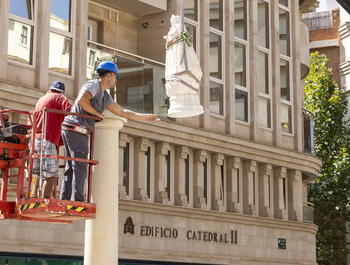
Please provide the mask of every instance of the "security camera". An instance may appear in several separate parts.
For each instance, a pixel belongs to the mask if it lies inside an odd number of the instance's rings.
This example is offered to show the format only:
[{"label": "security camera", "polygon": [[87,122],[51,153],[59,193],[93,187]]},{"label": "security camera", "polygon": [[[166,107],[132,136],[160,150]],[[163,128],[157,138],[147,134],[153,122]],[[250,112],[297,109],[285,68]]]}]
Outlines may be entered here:
[{"label": "security camera", "polygon": [[144,22],[146,23],[142,23],[142,25],[145,29],[148,28],[149,24],[148,22]]}]

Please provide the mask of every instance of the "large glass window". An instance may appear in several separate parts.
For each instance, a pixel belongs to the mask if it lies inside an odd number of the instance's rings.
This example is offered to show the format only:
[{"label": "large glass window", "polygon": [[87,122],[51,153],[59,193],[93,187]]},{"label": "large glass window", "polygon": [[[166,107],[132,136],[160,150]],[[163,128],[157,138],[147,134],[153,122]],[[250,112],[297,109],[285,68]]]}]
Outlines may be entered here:
[{"label": "large glass window", "polygon": [[58,29],[61,30],[69,32],[71,31],[71,0],[51,0],[50,22],[50,27],[53,27]]},{"label": "large glass window", "polygon": [[285,104],[281,104],[281,128],[282,132],[291,133],[292,133],[292,107],[289,105]]},{"label": "large glass window", "polygon": [[210,33],[210,60],[209,64],[210,70],[210,76],[220,79],[222,78],[222,72],[221,67],[222,63],[221,52],[221,36],[218,35],[213,33]]},{"label": "large glass window", "polygon": [[270,112],[271,114],[270,105],[270,99],[263,97],[259,97],[259,125],[264,127],[271,128],[271,118]]},{"label": "large glass window", "polygon": [[280,60],[280,79],[281,95],[281,99],[287,100],[290,101],[290,94],[289,67],[289,61],[288,61],[281,59]]},{"label": "large glass window", "polygon": [[196,39],[197,41],[196,34],[196,29],[197,27],[191,24],[185,23],[185,26],[188,33],[192,38],[192,42],[194,50],[196,51]]},{"label": "large glass window", "polygon": [[235,0],[234,9],[234,31],[235,37],[237,37],[246,40],[247,32],[246,10],[247,2],[246,0]]},{"label": "large glass window", "polygon": [[184,160],[185,164],[185,168],[184,166],[185,172],[184,171],[185,180],[185,194],[187,197],[188,202],[189,200],[190,191],[189,184],[189,177],[190,179],[189,174],[190,171],[189,166],[189,155],[186,156],[188,157]]},{"label": "large glass window", "polygon": [[33,44],[34,22],[34,5],[33,0],[10,0],[10,7],[8,35],[8,59],[26,64],[33,65]]},{"label": "large glass window", "polygon": [[169,150],[168,153],[165,157],[165,190],[167,193],[168,198],[170,199],[171,189],[170,188],[170,172],[171,166],[170,157],[171,153]]},{"label": "large glass window", "polygon": [[236,119],[241,121],[248,122],[248,94],[247,92],[236,89],[235,92],[235,117]]},{"label": "large glass window", "polygon": [[211,27],[217,29],[221,31],[223,30],[223,26],[222,7],[222,0],[210,0],[209,5],[210,26]]},{"label": "large glass window", "polygon": [[210,112],[216,114],[223,115],[223,85],[215,83],[216,82],[210,82]]},{"label": "large glass window", "polygon": [[205,198],[205,203],[207,203],[208,193],[208,188],[207,184],[208,178],[208,173],[207,158],[206,158],[204,163],[203,164],[203,198]]},{"label": "large glass window", "polygon": [[198,20],[197,15],[198,17],[198,11],[197,13],[198,8],[197,7],[198,5],[197,0],[185,0],[184,3],[184,17],[192,20],[197,21]]},{"label": "large glass window", "polygon": [[259,80],[258,84],[259,88],[259,92],[266,94],[269,94],[269,81],[268,77],[269,73],[268,68],[268,54],[260,51],[258,53],[258,60],[259,70],[258,68],[259,74]]},{"label": "large glass window", "polygon": [[50,70],[64,74],[70,75],[71,73],[71,65],[72,43],[72,39],[59,34],[56,34],[51,32],[50,35],[50,40],[49,63],[49,68]]},{"label": "large glass window", "polygon": [[145,184],[144,188],[147,190],[147,194],[150,199],[150,187],[151,183],[150,176],[150,164],[151,154],[150,147],[148,147],[146,152],[145,153],[145,170],[144,174],[145,174],[144,178],[145,180]]},{"label": "large glass window", "polygon": [[289,12],[285,10],[280,8],[279,11],[279,31],[280,49],[280,53],[287,56],[290,56],[290,33]]},{"label": "large glass window", "polygon": [[30,20],[33,20],[33,1],[31,0],[10,0],[10,14]]},{"label": "large glass window", "polygon": [[258,0],[258,40],[259,46],[266,48],[269,48],[269,12],[268,5],[269,4],[264,1],[260,0]]},{"label": "large glass window", "polygon": [[73,36],[71,28],[72,23],[71,21],[72,5],[71,0],[51,0],[50,27],[50,40],[49,63],[49,69],[52,71],[58,72],[63,74],[72,75],[72,52]]},{"label": "large glass window", "polygon": [[236,42],[235,43],[235,84],[246,88],[246,46],[243,44]]}]

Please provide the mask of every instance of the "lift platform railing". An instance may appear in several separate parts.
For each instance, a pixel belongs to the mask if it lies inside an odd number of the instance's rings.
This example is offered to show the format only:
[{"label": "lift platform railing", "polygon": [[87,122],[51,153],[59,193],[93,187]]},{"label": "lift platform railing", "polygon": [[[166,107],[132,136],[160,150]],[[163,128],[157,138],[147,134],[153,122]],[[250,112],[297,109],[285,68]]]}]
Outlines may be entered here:
[{"label": "lift platform railing", "polygon": [[[57,155],[52,155],[34,154],[35,138],[37,130],[37,116],[42,112],[42,139],[46,139],[46,135],[47,113],[56,113],[60,115],[73,115],[90,119],[101,120],[98,117],[45,108],[32,111],[10,110],[0,110],[0,168],[2,172],[2,180],[0,198],[0,219],[13,218],[24,220],[59,222],[67,223],[72,221],[91,217],[95,219],[96,205],[91,203],[92,165],[98,165],[98,161],[93,160],[94,130],[92,132],[90,138],[90,155],[89,159],[84,159]],[[41,159],[50,157],[65,160],[84,162],[88,164],[88,180],[87,203],[55,200],[49,200],[41,198],[34,199],[30,197],[30,188],[32,185],[32,170],[35,159]],[[11,113],[24,114],[28,116],[28,125],[12,123],[4,119],[3,113]],[[53,214],[49,219],[45,215],[52,209],[57,209],[58,215],[67,213],[73,210],[80,209],[78,214],[74,213],[74,218],[69,219],[67,216],[58,216],[59,220],[52,219]],[[8,189],[8,179],[17,177],[17,187],[14,189]],[[11,191],[16,191],[16,202],[11,202],[7,201],[7,193]],[[5,137],[18,137],[19,142],[13,143],[3,141],[2,135]],[[24,193],[24,170],[28,170],[27,194]],[[9,175],[9,168],[18,168],[18,175]],[[11,129],[17,125],[21,126],[22,132],[18,134]],[[46,209],[37,208],[35,212],[28,210],[39,205],[46,205]],[[53,198],[55,198],[56,190],[56,185],[54,185]],[[27,160],[29,165],[24,164]],[[42,169],[40,165],[40,176]],[[37,219],[38,215],[42,219]]]}]

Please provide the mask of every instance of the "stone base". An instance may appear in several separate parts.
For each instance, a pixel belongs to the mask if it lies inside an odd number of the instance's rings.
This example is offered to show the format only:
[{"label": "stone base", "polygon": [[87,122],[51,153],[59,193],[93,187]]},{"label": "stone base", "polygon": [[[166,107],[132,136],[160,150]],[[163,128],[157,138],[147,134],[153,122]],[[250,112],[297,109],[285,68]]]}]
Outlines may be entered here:
[{"label": "stone base", "polygon": [[171,96],[169,100],[170,104],[170,107],[168,111],[168,117],[173,118],[183,118],[201,115],[202,114],[204,113],[203,107],[200,104],[199,100],[199,96],[196,94],[183,94],[181,95]]}]

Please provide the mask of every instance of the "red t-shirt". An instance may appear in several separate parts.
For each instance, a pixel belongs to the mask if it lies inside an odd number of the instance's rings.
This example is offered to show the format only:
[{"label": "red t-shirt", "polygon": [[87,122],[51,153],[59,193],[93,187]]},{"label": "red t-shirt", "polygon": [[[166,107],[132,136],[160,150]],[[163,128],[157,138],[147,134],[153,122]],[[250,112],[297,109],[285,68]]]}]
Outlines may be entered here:
[{"label": "red t-shirt", "polygon": [[[50,109],[54,109],[66,111],[70,111],[72,107],[67,98],[63,94],[51,91],[48,91],[47,94],[39,99],[36,105],[36,110],[41,109],[45,107]],[[57,146],[63,145],[63,141],[61,135],[61,124],[66,116],[58,113],[47,112],[46,135],[46,140],[47,140],[53,143]],[[37,125],[36,138],[40,138],[42,131],[42,121],[43,123],[42,115],[41,111],[37,116]]]}]

